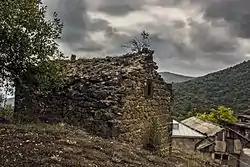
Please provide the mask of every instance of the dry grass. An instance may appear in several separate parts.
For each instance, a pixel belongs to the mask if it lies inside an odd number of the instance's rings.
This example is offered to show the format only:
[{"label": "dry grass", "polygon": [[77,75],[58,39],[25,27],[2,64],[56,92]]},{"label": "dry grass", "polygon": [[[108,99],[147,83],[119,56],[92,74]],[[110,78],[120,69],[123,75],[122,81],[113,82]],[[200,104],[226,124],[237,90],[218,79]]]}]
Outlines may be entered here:
[{"label": "dry grass", "polygon": [[[111,167],[122,167],[126,166],[137,167],[165,167],[169,166],[174,167],[178,161],[184,161],[176,156],[171,162],[167,157],[156,156],[131,144],[120,143],[116,141],[105,139],[90,135],[81,129],[62,124],[51,125],[45,124],[29,124],[23,125],[19,125],[0,125],[0,166],[7,167],[35,167],[33,166],[42,167],[100,167],[104,166]],[[197,167],[201,167],[200,163]]]}]

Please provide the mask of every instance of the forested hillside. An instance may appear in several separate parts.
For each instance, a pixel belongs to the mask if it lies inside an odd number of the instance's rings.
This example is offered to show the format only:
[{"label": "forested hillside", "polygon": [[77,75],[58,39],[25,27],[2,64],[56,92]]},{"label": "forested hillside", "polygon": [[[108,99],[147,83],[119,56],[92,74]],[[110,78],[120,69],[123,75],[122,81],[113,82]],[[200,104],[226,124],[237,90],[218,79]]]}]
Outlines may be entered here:
[{"label": "forested hillside", "polygon": [[182,83],[178,83],[174,85],[175,102],[174,111],[176,117],[177,115],[180,119],[191,115],[186,115],[190,110],[194,115],[195,111],[202,112],[217,106],[220,105],[224,105],[233,109],[237,113],[242,113],[248,109],[250,109],[250,61],[244,61],[244,62],[232,67],[228,68],[224,70],[213,73]]}]

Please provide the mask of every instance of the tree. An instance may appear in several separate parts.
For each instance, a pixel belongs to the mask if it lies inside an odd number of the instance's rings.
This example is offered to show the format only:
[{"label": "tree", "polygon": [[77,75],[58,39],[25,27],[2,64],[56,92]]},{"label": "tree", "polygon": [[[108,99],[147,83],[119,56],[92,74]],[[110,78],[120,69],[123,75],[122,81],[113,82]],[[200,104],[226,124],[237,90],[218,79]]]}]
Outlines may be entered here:
[{"label": "tree", "polygon": [[[54,74],[47,71],[53,69],[46,64],[52,60],[59,59],[63,57],[62,53],[59,51],[57,41],[60,37],[63,25],[57,17],[55,12],[52,20],[45,19],[47,7],[42,4],[41,0],[20,0],[16,1],[10,0],[5,0],[0,2],[0,86],[2,86],[6,83],[14,83],[14,86],[20,84],[22,76],[29,77],[30,74]],[[31,82],[32,77],[28,78]],[[34,77],[33,79],[38,79]]]},{"label": "tree", "polygon": [[144,49],[149,50],[150,50],[150,40],[149,35],[150,37],[149,33],[144,30],[145,31],[142,31],[140,35],[141,35],[141,38],[140,39],[136,37],[133,39],[127,44],[123,45],[123,47],[131,49],[132,52],[142,52]]},{"label": "tree", "polygon": [[228,108],[224,106],[220,106],[216,109],[211,109],[210,113],[198,114],[197,113],[197,117],[203,120],[209,121],[212,122],[219,124],[226,123],[224,122],[229,123],[233,123],[237,122],[237,118],[233,115],[234,113],[232,109],[230,108]]}]

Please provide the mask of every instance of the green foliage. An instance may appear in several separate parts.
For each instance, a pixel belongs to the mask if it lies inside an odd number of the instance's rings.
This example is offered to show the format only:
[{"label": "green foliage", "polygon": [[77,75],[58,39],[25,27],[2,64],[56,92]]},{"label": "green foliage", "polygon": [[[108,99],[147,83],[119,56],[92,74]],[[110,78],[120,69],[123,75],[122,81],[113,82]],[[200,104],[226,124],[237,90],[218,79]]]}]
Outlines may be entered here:
[{"label": "green foliage", "polygon": [[183,120],[190,117],[195,116],[199,112],[196,107],[192,106],[194,105],[190,103],[185,103],[183,111],[181,111],[177,114],[179,115],[175,114],[174,117],[175,119],[179,120]]},{"label": "green foliage", "polygon": [[138,38],[136,37],[129,42],[128,44],[124,45],[123,46],[123,47],[131,49],[132,52],[140,52],[144,49],[150,49],[150,39],[149,35],[150,37],[149,33],[144,30],[145,31],[142,31],[140,35],[141,35],[141,38]]},{"label": "green foliage", "polygon": [[209,113],[199,114],[201,113],[197,114],[197,117],[203,120],[205,120],[219,124],[224,123],[222,122],[233,123],[237,122],[237,118],[233,115],[234,113],[232,109],[231,108],[227,108],[223,106],[220,106],[216,109],[211,109],[211,112]]},{"label": "green foliage", "polygon": [[65,77],[66,72],[65,71],[66,62],[58,60],[59,61],[51,61],[39,66],[40,74],[39,72],[36,76],[35,74],[36,80],[40,86],[38,87],[42,90],[47,90],[47,89],[51,90],[55,90],[59,88],[60,88],[61,85],[63,85]]},{"label": "green foliage", "polygon": [[154,119],[153,118],[152,123],[148,132],[147,133],[145,138],[144,139],[144,148],[151,151],[157,151],[159,148],[161,144],[161,137],[158,121]]},{"label": "green foliage", "polygon": [[[1,81],[0,86],[4,85],[5,81],[9,81],[15,84],[20,84],[21,78],[29,76],[31,74],[53,74],[53,72],[49,72],[54,68],[40,68],[46,66],[48,61],[63,58],[63,56],[58,48],[57,40],[60,39],[60,35],[62,31],[63,26],[58,18],[56,13],[54,13],[54,18],[51,20],[45,19],[46,12],[47,8],[43,6],[41,0],[20,0],[16,1],[10,0],[0,1],[0,70],[1,68],[0,75]],[[34,78],[30,77],[31,83]]]},{"label": "green foliage", "polygon": [[184,111],[187,113],[192,111],[193,109],[193,108],[191,103],[187,103],[184,108]]}]

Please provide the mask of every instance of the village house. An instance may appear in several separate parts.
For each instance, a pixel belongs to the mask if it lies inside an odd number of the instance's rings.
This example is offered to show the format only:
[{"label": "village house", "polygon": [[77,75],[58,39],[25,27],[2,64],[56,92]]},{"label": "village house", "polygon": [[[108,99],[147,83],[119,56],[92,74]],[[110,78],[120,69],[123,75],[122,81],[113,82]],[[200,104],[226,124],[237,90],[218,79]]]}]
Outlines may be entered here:
[{"label": "village house", "polygon": [[195,149],[196,142],[197,143],[203,139],[207,138],[206,137],[206,135],[196,130],[189,127],[183,123],[176,120],[173,120],[172,131],[172,146],[173,148],[178,150],[179,149],[189,152],[193,152],[197,151]]},{"label": "village house", "polygon": [[242,140],[241,141],[243,147],[246,148],[250,148],[250,125],[249,125],[239,122],[235,123],[225,123],[223,126],[226,128],[231,129],[231,131],[233,131],[238,134],[238,136],[240,135]]},{"label": "village house", "polygon": [[240,157],[240,167],[249,167],[250,163],[250,115],[245,114],[243,115],[238,115],[238,122],[236,123],[225,123],[223,126],[230,129],[235,132],[242,136],[241,139],[241,141],[243,149],[242,153]]},{"label": "village house", "polygon": [[[232,129],[239,133],[250,140],[250,115],[238,115],[238,122],[234,123],[225,123],[224,126],[228,126],[227,127]],[[248,146],[249,147],[250,149],[250,146]]]},{"label": "village house", "polygon": [[238,115],[238,122],[248,124],[250,124],[250,115],[243,114],[245,115]]},{"label": "village house", "polygon": [[248,148],[244,148],[242,153],[241,157],[240,161],[241,159],[240,166],[241,167],[249,167],[250,163],[250,149]]},{"label": "village house", "polygon": [[36,89],[32,90],[25,86],[25,80],[23,84],[16,88],[15,100],[16,114],[21,116],[26,120],[37,120],[50,123],[64,122],[69,124],[81,126],[95,134],[104,137],[110,137],[128,142],[132,142],[137,144],[141,144],[147,134],[153,120],[157,121],[159,125],[159,133],[161,133],[162,141],[168,149],[171,138],[171,112],[172,90],[172,85],[164,82],[157,70],[157,66],[153,59],[153,51],[128,54],[122,56],[101,58],[85,59],[76,59],[74,55],[71,60],[67,60],[65,82],[62,86],[59,91],[55,91],[41,92]]},{"label": "village house", "polygon": [[210,157],[215,161],[219,163],[224,166],[231,167],[240,167],[242,162],[244,158],[243,154],[243,148],[245,143],[249,142],[248,139],[243,136],[232,129],[216,125],[210,122],[207,122],[195,117],[190,117],[190,118],[183,120],[182,123],[204,134],[206,134],[207,137],[203,139],[196,143],[195,147],[196,151],[202,153],[205,157]]}]

